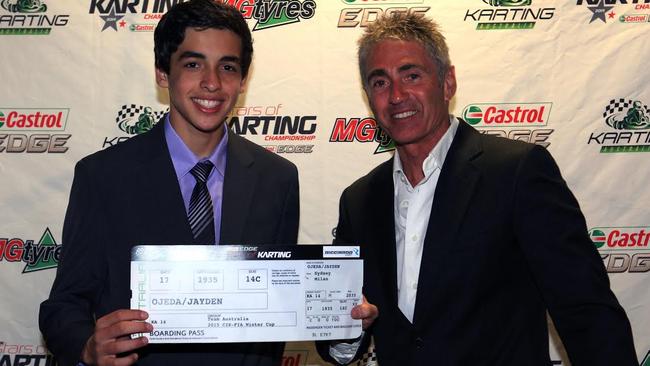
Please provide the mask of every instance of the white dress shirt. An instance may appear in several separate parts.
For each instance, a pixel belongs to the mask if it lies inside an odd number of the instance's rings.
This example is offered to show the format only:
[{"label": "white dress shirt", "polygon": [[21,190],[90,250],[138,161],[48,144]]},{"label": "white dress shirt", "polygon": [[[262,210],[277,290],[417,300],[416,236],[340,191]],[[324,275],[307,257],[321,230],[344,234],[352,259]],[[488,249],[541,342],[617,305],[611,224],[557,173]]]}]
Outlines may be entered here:
[{"label": "white dress shirt", "polygon": [[442,166],[452,142],[459,123],[455,117],[450,117],[450,126],[443,136],[430,152],[422,165],[424,177],[415,187],[411,185],[403,171],[402,164],[398,152],[395,153],[393,168],[394,196],[394,217],[395,229],[398,296],[398,306],[407,319],[413,322],[413,317],[416,298],[423,246],[433,202],[434,194]]}]

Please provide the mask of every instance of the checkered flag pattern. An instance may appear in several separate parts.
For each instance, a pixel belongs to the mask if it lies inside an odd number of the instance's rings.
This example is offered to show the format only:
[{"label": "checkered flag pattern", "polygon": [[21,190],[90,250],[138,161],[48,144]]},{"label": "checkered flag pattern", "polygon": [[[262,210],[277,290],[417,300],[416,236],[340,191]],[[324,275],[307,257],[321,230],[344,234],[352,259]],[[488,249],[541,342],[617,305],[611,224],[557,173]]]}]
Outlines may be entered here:
[{"label": "checkered flag pattern", "polygon": [[[146,106],[132,104],[128,105],[124,104],[118,112],[116,120],[118,124],[122,121],[126,119],[131,119],[136,118],[145,110]],[[154,111],[153,114],[156,121],[157,121],[168,111]]]},{"label": "checkered flag pattern", "polygon": [[373,339],[369,347],[367,352],[363,354],[361,358],[353,365],[355,366],[378,366],[377,357],[375,352],[374,343],[374,339]]},{"label": "checkered flag pattern", "polygon": [[[633,107],[634,100],[626,100],[622,98],[614,99],[610,100],[609,104],[605,107],[605,111],[603,114],[603,119],[613,114],[617,113],[626,112]],[[646,114],[650,114],[650,108],[644,104],[644,110]]]}]

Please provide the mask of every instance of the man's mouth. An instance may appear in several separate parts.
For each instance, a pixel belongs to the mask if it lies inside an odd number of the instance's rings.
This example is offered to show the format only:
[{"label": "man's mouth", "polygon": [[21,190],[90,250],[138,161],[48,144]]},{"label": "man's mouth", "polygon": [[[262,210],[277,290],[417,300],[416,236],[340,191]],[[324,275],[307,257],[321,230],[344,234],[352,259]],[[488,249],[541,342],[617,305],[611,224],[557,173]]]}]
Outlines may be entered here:
[{"label": "man's mouth", "polygon": [[392,118],[397,119],[402,119],[407,118],[416,114],[417,112],[413,110],[409,111],[407,111],[399,113],[394,114],[393,113]]},{"label": "man's mouth", "polygon": [[218,107],[222,102],[218,100],[208,99],[192,98],[193,102],[197,103],[200,106],[205,109],[214,109]]}]

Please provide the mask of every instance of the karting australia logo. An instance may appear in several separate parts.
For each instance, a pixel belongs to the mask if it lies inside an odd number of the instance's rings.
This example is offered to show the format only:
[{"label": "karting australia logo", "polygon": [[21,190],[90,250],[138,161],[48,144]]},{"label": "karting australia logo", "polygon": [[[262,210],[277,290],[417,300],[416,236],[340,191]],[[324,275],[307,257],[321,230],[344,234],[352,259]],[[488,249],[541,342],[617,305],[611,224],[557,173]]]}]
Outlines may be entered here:
[{"label": "karting australia logo", "polygon": [[600,254],[608,273],[645,273],[650,271],[650,250],[648,246],[650,238],[650,227],[596,227],[589,230],[590,237]]},{"label": "karting australia logo", "polygon": [[313,152],[317,121],[317,115],[295,115],[284,112],[284,105],[280,103],[276,105],[264,105],[242,106],[233,108],[226,120],[229,127],[238,135],[245,136],[270,151],[279,154],[309,154]]},{"label": "karting australia logo", "polygon": [[400,13],[404,13],[424,15],[431,7],[421,5],[425,0],[341,0],[344,4],[354,7],[346,8],[341,10],[337,27],[342,28],[366,27],[384,14]]},{"label": "karting australia logo", "polygon": [[602,131],[592,132],[588,140],[587,144],[594,144],[600,146],[600,153],[619,153],[650,152],[650,108],[640,100],[633,100],[621,98],[612,100],[606,105],[602,116],[609,131]]},{"label": "karting australia logo", "polygon": [[636,23],[648,23],[650,20],[650,0],[577,0],[576,6],[584,6],[590,11],[589,20],[590,24],[598,20],[604,23],[612,23],[616,22],[629,24]]},{"label": "karting australia logo", "polygon": [[67,26],[69,19],[69,14],[47,14],[48,8],[47,4],[41,0],[0,0],[0,35],[49,35],[53,28]]},{"label": "karting australia logo", "polygon": [[329,142],[359,142],[363,143],[374,142],[379,143],[373,154],[377,154],[395,150],[395,143],[386,132],[383,131],[375,119],[370,117],[360,118],[357,117],[349,118],[340,117],[335,120],[330,137]]},{"label": "karting australia logo", "polygon": [[105,137],[102,148],[108,147],[127,140],[131,137],[149,131],[164,115],[169,110],[158,111],[154,111],[152,107],[132,104],[127,105],[123,105],[118,112],[115,121],[119,130],[131,136]]},{"label": "karting australia logo", "polygon": [[483,133],[531,143],[535,143],[544,147],[548,147],[551,143],[547,140],[554,130],[547,128],[552,106],[551,102],[539,102],[535,103],[476,103],[466,106],[462,112],[462,116],[465,121],[476,128]]},{"label": "karting australia logo", "polygon": [[549,7],[532,7],[532,0],[482,0],[483,3],[490,6],[489,8],[484,7],[467,9],[464,18],[465,22],[476,22],[476,30],[493,30],[516,29],[531,29],[535,27],[537,22],[548,21],[554,17],[555,12],[555,8]]},{"label": "karting australia logo", "polygon": [[60,258],[60,254],[62,246],[57,243],[49,228],[46,229],[37,243],[32,240],[26,240],[19,238],[0,238],[0,262],[21,262],[25,263],[22,273],[28,273],[57,267]]},{"label": "karting australia logo", "polygon": [[216,0],[230,5],[240,10],[245,19],[255,19],[256,23],[252,30],[256,31],[290,24],[313,18],[317,6],[315,0]]},{"label": "karting australia logo", "polygon": [[0,107],[0,153],[64,153],[69,149],[66,145],[71,135],[59,133],[65,131],[69,112],[68,108],[8,108]]}]

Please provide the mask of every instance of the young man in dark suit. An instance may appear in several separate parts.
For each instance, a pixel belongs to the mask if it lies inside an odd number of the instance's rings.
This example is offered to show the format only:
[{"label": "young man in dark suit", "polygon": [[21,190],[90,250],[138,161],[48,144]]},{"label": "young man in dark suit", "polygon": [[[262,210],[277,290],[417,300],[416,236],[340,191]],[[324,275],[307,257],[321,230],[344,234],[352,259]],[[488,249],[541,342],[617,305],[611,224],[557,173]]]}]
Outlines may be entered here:
[{"label": "young man in dark suit", "polygon": [[240,12],[219,2],[208,0],[191,0],[174,6],[161,19],[155,31],[156,82],[169,90],[170,110],[151,131],[83,159],[77,164],[63,231],[63,253],[50,296],[41,306],[40,327],[49,348],[62,365],[128,365],[136,363],[140,365],[280,365],[284,343],[188,345],[148,345],[145,337],[131,339],[130,334],[152,331],[145,312],[130,309],[130,249],[137,244],[295,244],[297,239],[299,207],[297,170],[293,164],[230,132],[224,122],[244,87],[253,52],[251,34]]},{"label": "young man in dark suit", "polygon": [[[352,184],[342,194],[335,243],[358,243],[364,258],[364,293],[370,304],[360,305],[352,314],[372,323],[365,336],[374,335],[378,365],[550,365],[546,311],[552,318],[573,365],[637,365],[629,320],[609,287],[609,281],[601,259],[588,236],[585,220],[551,155],[541,146],[481,134],[463,121],[449,114],[449,103],[456,91],[455,69],[450,62],[445,39],[431,20],[415,15],[397,14],[379,19],[368,27],[360,41],[359,62],[362,82],[376,120],[397,144],[395,156]],[[327,348],[326,357],[343,363],[351,361],[357,348],[338,345]]]}]

